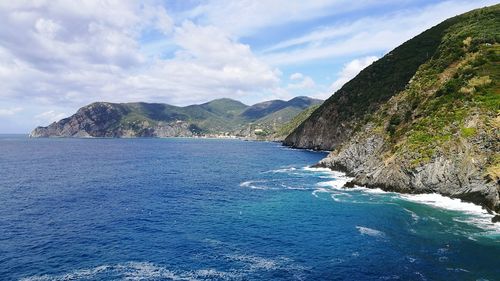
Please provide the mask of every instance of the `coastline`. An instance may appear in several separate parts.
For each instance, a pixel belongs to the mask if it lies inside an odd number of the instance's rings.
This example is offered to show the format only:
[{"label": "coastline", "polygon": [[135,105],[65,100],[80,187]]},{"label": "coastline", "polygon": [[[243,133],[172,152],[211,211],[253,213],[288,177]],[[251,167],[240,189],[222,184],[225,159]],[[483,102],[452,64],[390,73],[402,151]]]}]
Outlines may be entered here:
[{"label": "coastline", "polygon": [[[482,228],[494,231],[495,235],[500,234],[500,224],[498,221],[499,215],[491,212],[482,206],[474,203],[465,201],[459,198],[455,198],[434,192],[424,193],[404,193],[392,190],[388,190],[378,186],[361,186],[353,183],[353,178],[344,172],[321,166],[314,165],[314,167],[310,166],[303,169],[324,173],[328,173],[332,175],[333,181],[327,181],[320,184],[320,190],[326,192],[323,188],[327,187],[331,189],[339,191],[354,192],[358,191],[365,192],[372,195],[381,195],[394,196],[399,199],[409,202],[430,206],[438,209],[460,213],[466,215],[470,215],[471,219],[466,222]],[[321,191],[317,190],[313,193]]]},{"label": "coastline", "polygon": [[361,187],[374,190],[379,189],[385,192],[393,192],[402,195],[422,195],[429,194],[427,195],[437,194],[444,197],[455,200],[459,200],[464,203],[473,204],[485,210],[488,214],[493,215],[490,222],[500,225],[500,214],[494,210],[483,204],[479,204],[476,202],[457,196],[451,196],[448,194],[433,191],[432,192],[430,188],[429,191],[415,190],[407,188],[401,188],[394,186],[382,184],[373,184],[362,182],[356,179],[356,174],[345,166],[339,163],[333,163],[333,165],[329,165],[326,163],[328,160],[328,156],[310,167],[317,168],[324,168],[329,169],[334,172],[340,172],[351,178],[344,186],[345,189]]}]

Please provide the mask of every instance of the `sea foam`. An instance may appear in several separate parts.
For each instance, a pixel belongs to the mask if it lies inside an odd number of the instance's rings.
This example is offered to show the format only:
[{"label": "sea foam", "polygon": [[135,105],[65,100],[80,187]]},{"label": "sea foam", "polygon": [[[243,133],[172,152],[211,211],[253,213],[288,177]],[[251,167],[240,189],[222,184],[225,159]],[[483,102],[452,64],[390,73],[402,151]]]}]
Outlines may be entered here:
[{"label": "sea foam", "polygon": [[369,236],[381,238],[385,237],[385,233],[379,230],[374,229],[362,226],[356,226],[357,230],[363,235],[367,235]]},{"label": "sea foam", "polygon": [[230,272],[220,271],[211,268],[188,271],[182,271],[172,270],[156,264],[148,262],[129,262],[112,265],[101,265],[93,268],[83,269],[78,269],[68,273],[57,275],[47,275],[31,276],[19,279],[23,281],[50,281],[83,280],[98,280],[102,279],[125,280],[183,280],[187,281],[204,280],[229,280],[240,279],[244,276],[243,272]]}]

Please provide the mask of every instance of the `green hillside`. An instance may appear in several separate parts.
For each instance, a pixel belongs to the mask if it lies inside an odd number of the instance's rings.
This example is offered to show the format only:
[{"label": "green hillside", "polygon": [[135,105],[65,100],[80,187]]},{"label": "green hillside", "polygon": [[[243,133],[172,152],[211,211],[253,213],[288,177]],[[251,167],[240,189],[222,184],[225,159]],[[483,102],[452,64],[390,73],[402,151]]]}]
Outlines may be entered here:
[{"label": "green hillside", "polygon": [[305,97],[300,97],[288,101],[276,100],[248,106],[238,101],[226,98],[214,100],[203,104],[181,107],[157,103],[109,103],[97,102],[81,108],[76,114],[45,127],[39,127],[33,131],[32,136],[37,137],[48,137],[52,136],[63,137],[155,137],[182,136],[236,136],[248,138],[258,138],[274,134],[275,130],[290,120],[311,104],[316,104],[321,101]]},{"label": "green hillside", "polygon": [[401,45],[362,71],[332,96],[286,138],[285,143],[297,147],[334,150],[322,164],[352,173],[357,184],[381,187],[386,189],[412,193],[437,192],[481,204],[491,209],[500,210],[500,88],[499,84],[500,66],[500,4],[491,7],[475,10],[447,20]]}]

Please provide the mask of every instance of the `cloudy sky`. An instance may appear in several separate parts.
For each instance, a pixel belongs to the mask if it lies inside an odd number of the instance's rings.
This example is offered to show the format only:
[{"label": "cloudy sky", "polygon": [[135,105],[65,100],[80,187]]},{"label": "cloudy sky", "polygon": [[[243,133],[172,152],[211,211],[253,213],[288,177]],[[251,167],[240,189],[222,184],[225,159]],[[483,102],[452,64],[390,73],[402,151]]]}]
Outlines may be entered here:
[{"label": "cloudy sky", "polygon": [[45,125],[72,114],[80,107],[95,101],[124,102],[140,101],[168,103],[178,105],[201,103],[217,98],[229,97],[251,104],[268,99],[288,99],[302,94],[325,99],[366,66],[398,45],[447,18],[475,8],[495,4],[496,1],[480,0],[429,1],[425,0],[317,0],[301,1],[283,0],[131,1],[17,0],[0,2],[0,133],[26,133],[38,125]]}]

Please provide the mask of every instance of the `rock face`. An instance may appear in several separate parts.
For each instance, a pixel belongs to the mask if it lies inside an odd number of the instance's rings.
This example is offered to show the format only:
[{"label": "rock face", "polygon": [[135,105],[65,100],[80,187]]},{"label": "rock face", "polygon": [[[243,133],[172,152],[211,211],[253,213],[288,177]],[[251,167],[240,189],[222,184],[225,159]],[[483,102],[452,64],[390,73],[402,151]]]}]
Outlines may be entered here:
[{"label": "rock face", "polygon": [[193,136],[195,133],[187,122],[159,122],[155,124],[151,124],[147,121],[133,123],[128,126],[118,125],[123,116],[126,116],[131,110],[124,106],[118,104],[104,103],[95,103],[80,109],[72,116],[53,123],[46,127],[38,127],[31,132],[30,137],[132,137],[156,137],[179,136]]},{"label": "rock face", "polygon": [[386,190],[407,193],[428,193],[433,192],[479,204],[493,211],[500,212],[500,88],[498,80],[500,72],[500,47],[498,33],[500,29],[500,4],[477,10],[449,19],[408,41],[365,69],[330,98],[293,132],[285,139],[284,144],[295,147],[331,150],[331,154],[318,165],[346,172],[354,177],[353,183],[370,187],[379,187]]},{"label": "rock face", "polygon": [[290,121],[298,114],[311,105],[316,105],[322,101],[305,97],[299,97],[288,101],[274,101],[262,103],[252,106],[248,106],[232,99],[219,99],[203,104],[178,107],[165,104],[131,103],[118,104],[114,103],[96,102],[81,108],[72,116],[53,123],[46,127],[38,127],[31,132],[30,137],[181,137],[204,136],[225,136],[229,135],[255,139],[262,138],[270,139],[278,128]]}]

